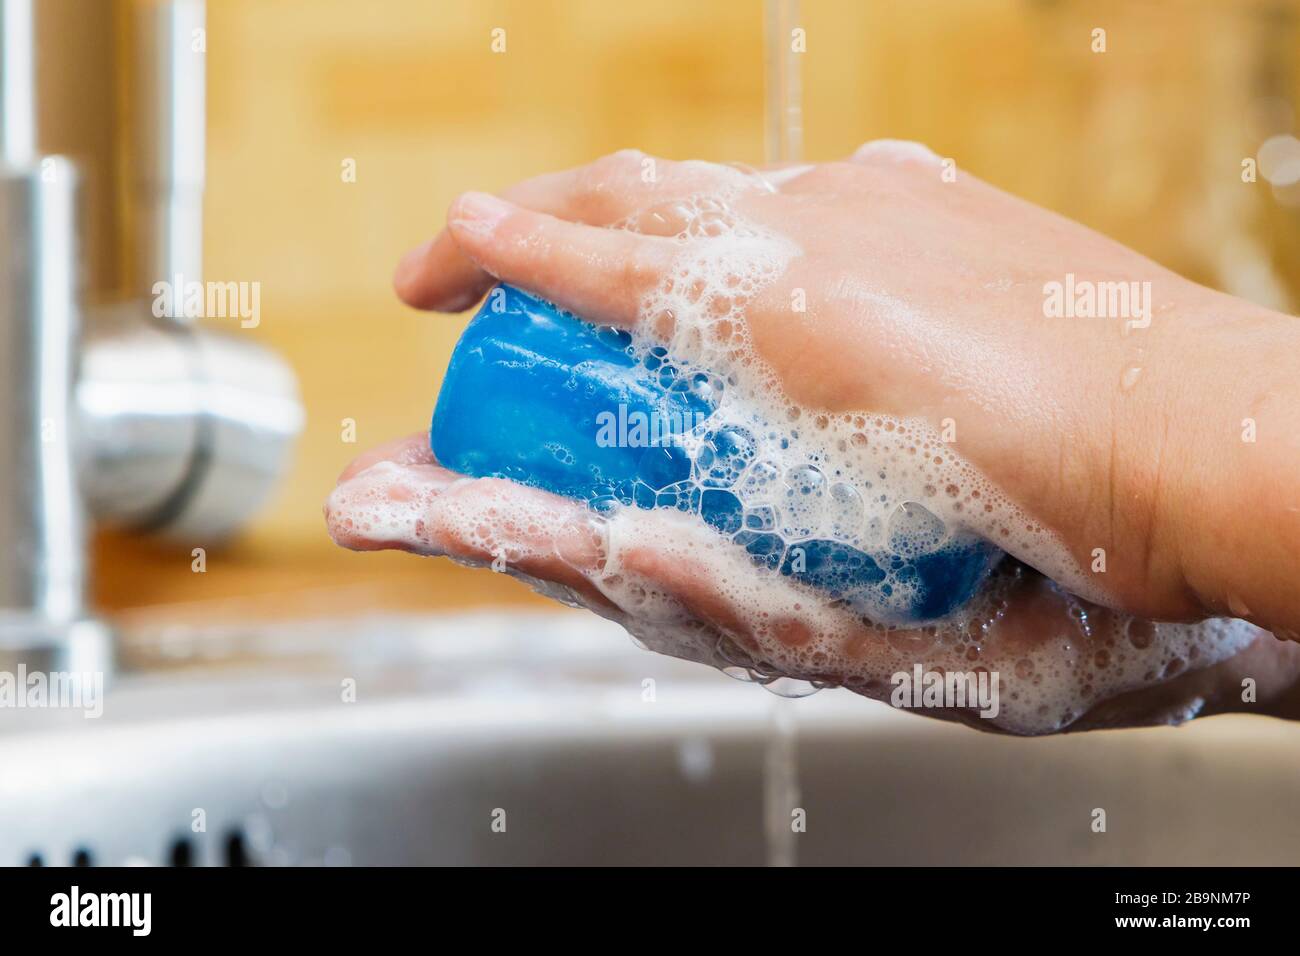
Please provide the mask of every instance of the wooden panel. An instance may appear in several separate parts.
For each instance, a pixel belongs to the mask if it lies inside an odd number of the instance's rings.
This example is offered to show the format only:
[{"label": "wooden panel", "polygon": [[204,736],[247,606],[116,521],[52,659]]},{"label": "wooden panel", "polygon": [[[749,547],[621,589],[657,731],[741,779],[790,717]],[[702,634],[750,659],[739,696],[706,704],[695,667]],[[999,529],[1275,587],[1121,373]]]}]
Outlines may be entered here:
[{"label": "wooden panel", "polygon": [[[519,178],[632,145],[673,157],[762,160],[762,4],[747,2],[560,0],[384,0],[215,0],[209,3],[209,123],[206,243],[208,278],[262,282],[262,326],[243,333],[282,351],[298,369],[309,416],[297,460],[278,495],[242,540],[194,575],[185,543],[162,548],[105,536],[98,548],[97,600],[118,609],[183,602],[271,611],[329,600],[360,608],[533,600],[505,578],[397,555],[351,555],[332,548],[321,523],[320,506],[340,468],[360,447],[425,427],[448,355],[465,319],[413,314],[395,302],[388,285],[399,254],[437,230],[449,200],[466,188],[495,189]],[[885,136],[920,139],[1005,188],[1074,216],[1203,281],[1230,286],[1238,278],[1221,261],[1226,240],[1243,237],[1285,289],[1296,289],[1296,214],[1273,201],[1266,184],[1242,185],[1238,163],[1274,131],[1261,104],[1269,89],[1296,90],[1296,6],[1217,2],[1050,2],[1022,0],[803,0],[809,41],[805,67],[807,150],[816,159],[843,156],[864,140]],[[1108,53],[1093,55],[1088,44],[1093,26],[1108,29]],[[341,441],[343,418],[358,422],[358,445]],[[506,53],[491,52],[491,30],[506,29]],[[341,181],[341,163],[356,160],[357,182]]]}]

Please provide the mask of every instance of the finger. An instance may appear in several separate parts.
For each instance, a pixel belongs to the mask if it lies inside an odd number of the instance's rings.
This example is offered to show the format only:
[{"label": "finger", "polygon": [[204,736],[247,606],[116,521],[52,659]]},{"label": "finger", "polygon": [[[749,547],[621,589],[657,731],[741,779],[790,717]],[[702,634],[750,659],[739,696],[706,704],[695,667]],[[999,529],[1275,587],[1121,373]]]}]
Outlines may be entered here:
[{"label": "finger", "polygon": [[492,283],[492,278],[462,253],[449,234],[444,229],[434,238],[405,254],[399,263],[393,279],[394,290],[401,301],[415,309],[453,313],[468,310],[484,295]]},{"label": "finger", "polygon": [[[1234,656],[1203,669],[1186,671],[1160,684],[1131,691],[1102,701],[1067,729],[1071,731],[1121,726],[1126,727],[1177,723],[1190,717],[1236,712],[1249,712],[1295,717],[1286,709],[1300,673],[1300,647],[1277,639],[1267,632],[1259,631],[1254,640]],[[1253,695],[1242,695],[1246,680],[1251,681]]]},{"label": "finger", "polygon": [[[815,678],[827,676],[802,672],[806,666],[795,662],[801,651],[819,637],[826,626],[836,626],[835,612],[826,609],[783,578],[772,579],[768,586],[769,595],[782,594],[785,599],[771,602],[774,613],[757,615],[728,596],[719,574],[757,574],[746,557],[738,554],[707,530],[679,526],[669,529],[656,529],[661,535],[667,534],[681,542],[685,536],[698,534],[699,555],[712,555],[708,560],[696,560],[677,552],[668,554],[649,546],[631,546],[617,555],[617,568],[623,573],[637,576],[655,590],[669,597],[694,619],[730,638],[758,662],[793,676]],[[655,520],[638,515],[641,521]]]},{"label": "finger", "polygon": [[368,450],[357,457],[344,469],[337,479],[337,483],[341,483],[381,461],[386,461],[402,464],[437,464],[431,448],[428,431],[423,431],[416,434],[393,440]]},{"label": "finger", "polygon": [[425,515],[441,494],[462,477],[435,464],[399,464],[393,461],[381,460],[340,481],[327,500],[324,508],[327,528],[336,543],[353,551],[401,550],[425,554],[445,553],[428,541],[425,531]]},{"label": "finger", "polygon": [[[394,277],[394,289],[401,300],[414,308],[456,313],[468,309],[484,295],[495,280],[462,252],[445,228],[432,239],[406,254],[400,262]],[[504,191],[503,197],[526,208],[579,222],[588,222],[589,211],[572,185],[574,171],[539,176]]]},{"label": "finger", "polygon": [[461,250],[492,276],[541,296],[594,322],[627,327],[637,322],[640,300],[666,275],[678,246],[669,239],[571,223],[545,214],[536,213],[484,193],[466,193],[453,204],[449,216],[451,233]]},{"label": "finger", "polygon": [[670,558],[651,548],[637,547],[629,549],[621,555],[621,566],[624,570],[640,576],[674,599],[693,617],[727,634],[752,645],[747,624],[738,611],[719,591],[711,575],[700,563],[675,557]]},{"label": "finger", "polygon": [[556,583],[573,591],[588,605],[604,610],[611,605],[590,581],[599,573],[603,560],[603,543],[598,528],[586,518],[585,508],[578,503],[499,479],[469,479],[433,464],[403,464],[382,460],[338,485],[324,507],[330,536],[342,546],[356,551],[399,550],[430,556],[443,556]]},{"label": "finger", "polygon": [[[647,225],[652,228],[657,218],[653,207],[700,192],[712,191],[735,179],[737,172],[713,163],[668,161],[633,150],[622,150],[580,167],[535,177],[505,189],[500,196],[522,207],[581,224],[607,226],[647,209]],[[463,254],[445,229],[434,238],[408,253],[401,261],[393,281],[400,299],[416,308],[452,312],[467,309],[485,293],[494,279]]]}]

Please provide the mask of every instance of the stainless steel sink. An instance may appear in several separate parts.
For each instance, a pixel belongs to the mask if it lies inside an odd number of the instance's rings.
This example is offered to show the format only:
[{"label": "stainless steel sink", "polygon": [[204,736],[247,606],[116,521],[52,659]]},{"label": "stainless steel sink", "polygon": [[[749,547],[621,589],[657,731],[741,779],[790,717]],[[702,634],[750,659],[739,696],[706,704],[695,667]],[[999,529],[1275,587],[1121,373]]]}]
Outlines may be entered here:
[{"label": "stainless steel sink", "polygon": [[[757,864],[794,856],[800,864],[1060,863],[1281,864],[1300,862],[1300,729],[1263,718],[1213,718],[1176,729],[1107,732],[1038,741],[996,737],[902,713],[838,690],[790,702],[707,669],[641,652],[613,625],[576,613],[355,620],[278,625],[271,633],[164,629],[132,634],[125,646],[129,667],[111,687],[99,720],[72,711],[0,710],[0,864],[256,863],[261,864]],[[779,770],[792,725],[797,772],[792,781]],[[803,810],[807,832],[792,833],[786,823],[795,807]],[[1093,833],[1094,808],[1106,810],[1107,833]],[[355,681],[355,702],[344,702],[345,681]]]}]

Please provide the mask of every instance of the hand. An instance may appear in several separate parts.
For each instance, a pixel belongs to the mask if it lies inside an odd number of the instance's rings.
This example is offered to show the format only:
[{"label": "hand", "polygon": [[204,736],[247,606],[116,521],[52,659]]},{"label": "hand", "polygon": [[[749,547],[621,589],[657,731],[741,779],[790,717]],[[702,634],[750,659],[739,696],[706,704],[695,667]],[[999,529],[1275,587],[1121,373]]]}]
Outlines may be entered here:
[{"label": "hand", "polygon": [[[788,239],[799,252],[745,305],[745,320],[754,350],[796,403],[830,412],[859,410],[956,424],[955,448],[1022,510],[1061,537],[1066,553],[1020,550],[973,512],[970,525],[1026,561],[1121,610],[1183,620],[1230,610],[1280,630],[1297,623],[1294,590],[1300,517],[1293,474],[1291,463],[1296,449],[1275,437],[1293,433],[1296,322],[1193,285],[1101,236],[1012,198],[962,173],[947,183],[934,156],[910,144],[868,144],[850,162],[769,172],[775,190],[750,173],[703,163],[673,163],[624,152],[579,170],[540,177],[507,192],[514,204],[471,193],[452,206],[449,230],[407,258],[397,276],[398,294],[418,307],[456,309],[469,305],[494,279],[508,280],[599,322],[641,326],[667,340],[675,334],[671,316],[642,316],[645,298],[661,285],[680,253],[675,214],[683,198],[726,191],[742,217]],[[1151,282],[1152,306],[1143,318],[1052,319],[1044,316],[1044,286],[1070,274],[1093,281]],[[1067,612],[1045,583],[1024,574],[1014,585],[1004,632],[1036,645],[1048,640]],[[1275,440],[1266,448],[1243,446],[1235,426],[1245,408]],[[538,504],[535,493],[497,487],[498,515]],[[1229,347],[1253,368],[1242,384],[1215,354]],[[1107,555],[1105,574],[1077,581],[1098,547]],[[700,587],[686,587],[676,597],[698,607]],[[790,309],[796,289],[806,296],[806,312]],[[1245,494],[1253,504],[1246,521],[1236,503]],[[622,222],[640,231],[592,228]]]},{"label": "hand", "polygon": [[[796,677],[835,683],[880,700],[889,700],[894,688],[861,676],[911,668],[910,660],[923,660],[930,669],[968,671],[1002,659],[1013,663],[1002,684],[1000,714],[984,720],[973,710],[923,709],[918,713],[960,721],[983,730],[1025,729],[1019,720],[1056,722],[1071,730],[1170,723],[1198,715],[1237,711],[1300,716],[1300,646],[1254,630],[1245,647],[1231,658],[1203,669],[1188,661],[1157,683],[1104,698],[1099,692],[1079,696],[1087,704],[1076,713],[1020,714],[1007,694],[1034,677],[1015,666],[1030,656],[1067,661],[1077,653],[1076,617],[1082,610],[1098,633],[1107,626],[1109,611],[1068,597],[1030,570],[1013,570],[1004,613],[981,636],[979,657],[941,645],[926,630],[894,631],[887,638],[849,621],[854,638],[812,670],[793,657],[814,629],[825,624],[824,610],[807,606],[806,595],[777,580],[772,586],[786,588],[787,613],[756,628],[743,608],[734,607],[712,578],[710,564],[684,563],[644,545],[612,552],[608,529],[575,502],[498,479],[469,479],[441,468],[433,459],[426,432],[366,452],[345,469],[325,509],[330,533],[340,545],[358,550],[397,549],[473,565],[497,567],[568,603],[580,604],[624,625],[656,650],[712,664],[752,661]],[[672,528],[625,536],[643,541],[710,532],[678,515],[628,509],[619,519],[646,524],[672,522]],[[1128,639],[1153,641],[1187,626],[1138,623]],[[634,580],[645,596],[636,607],[625,607],[623,582]],[[1255,681],[1255,700],[1243,701],[1242,680]]]},{"label": "hand", "polygon": [[[672,232],[672,204],[686,196],[739,187],[738,212],[792,240],[803,252],[745,310],[754,346],[797,403],[830,411],[869,411],[955,423],[955,448],[1032,516],[1063,538],[1079,568],[1091,568],[1096,548],[1105,551],[1106,571],[1091,580],[1110,605],[1165,620],[1229,613],[1277,630],[1300,631],[1300,438],[1300,323],[1188,282],[1107,238],[962,174],[945,183],[937,158],[916,144],[870,143],[849,161],[782,170],[779,192],[756,187],[736,168],[655,160],[655,181],[643,182],[646,156],[627,150],[576,170],[539,177],[506,192],[514,203],[469,193],[451,206],[448,230],[406,258],[395,279],[399,296],[418,308],[464,309],[495,279],[507,280],[598,322],[635,325],[643,297],[661,281],[680,249],[671,238],[596,228],[637,216],[647,232]],[[1044,285],[1071,275],[1091,281],[1150,282],[1152,314],[1145,319],[1044,317]],[[1059,580],[1070,570],[1031,554],[1016,554]],[[1250,418],[1268,441],[1242,442],[1242,421]],[[805,290],[807,312],[791,312],[793,289]]]}]

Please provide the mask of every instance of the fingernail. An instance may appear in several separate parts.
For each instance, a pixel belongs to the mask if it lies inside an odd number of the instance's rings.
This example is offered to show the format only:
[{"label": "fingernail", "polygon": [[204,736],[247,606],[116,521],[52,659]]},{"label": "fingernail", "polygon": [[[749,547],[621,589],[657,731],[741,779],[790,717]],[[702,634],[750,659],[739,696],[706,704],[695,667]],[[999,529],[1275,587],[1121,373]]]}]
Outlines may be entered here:
[{"label": "fingernail", "polygon": [[513,208],[509,203],[489,194],[478,192],[469,192],[462,195],[455,203],[451,223],[458,228],[480,234],[487,234],[494,230],[499,223],[511,213]]}]

